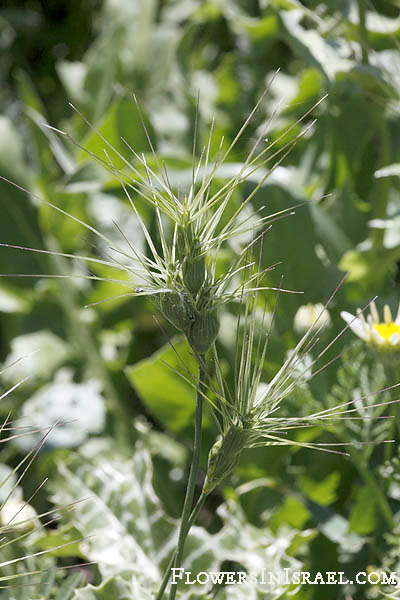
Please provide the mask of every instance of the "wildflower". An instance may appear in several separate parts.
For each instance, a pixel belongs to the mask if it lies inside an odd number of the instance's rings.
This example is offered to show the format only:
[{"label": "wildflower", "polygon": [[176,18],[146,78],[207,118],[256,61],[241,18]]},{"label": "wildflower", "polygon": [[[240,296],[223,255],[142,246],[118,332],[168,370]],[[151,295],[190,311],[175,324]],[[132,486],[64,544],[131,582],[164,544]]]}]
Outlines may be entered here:
[{"label": "wildflower", "polygon": [[298,333],[303,334],[309,330],[320,314],[319,322],[326,328],[331,325],[331,319],[328,310],[320,303],[313,304],[309,303],[302,306],[297,310],[294,320],[294,328]]},{"label": "wildflower", "polygon": [[392,312],[389,306],[385,305],[383,311],[383,322],[380,318],[375,302],[371,302],[370,309],[370,314],[365,318],[360,309],[357,309],[357,317],[346,311],[341,312],[342,318],[346,321],[353,332],[360,338],[367,343],[370,348],[378,352],[381,357],[385,360],[392,361],[396,361],[400,352],[400,303],[396,318],[393,320]]}]

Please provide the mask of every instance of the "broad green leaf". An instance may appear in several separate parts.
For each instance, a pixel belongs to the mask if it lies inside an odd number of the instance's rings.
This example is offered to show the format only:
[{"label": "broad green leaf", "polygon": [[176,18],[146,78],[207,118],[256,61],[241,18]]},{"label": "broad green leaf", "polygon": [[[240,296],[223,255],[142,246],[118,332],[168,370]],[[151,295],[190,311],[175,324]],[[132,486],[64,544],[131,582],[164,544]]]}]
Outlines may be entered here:
[{"label": "broad green leaf", "polygon": [[347,282],[356,282],[363,285],[368,292],[378,294],[382,287],[389,277],[394,274],[397,266],[397,262],[400,258],[400,246],[394,248],[385,249],[357,250],[349,250],[342,258],[339,264],[341,270],[348,272]]},{"label": "broad green leaf", "polygon": [[366,535],[372,533],[376,526],[376,512],[377,508],[375,495],[368,486],[363,486],[358,492],[350,516],[349,527],[349,531],[352,531],[362,535]]},{"label": "broad green leaf", "polygon": [[301,490],[307,497],[323,506],[327,506],[335,501],[337,497],[337,491],[340,481],[340,472],[332,472],[325,477],[322,481],[315,481],[305,475],[301,475],[299,478],[299,485]]},{"label": "broad green leaf", "polygon": [[54,531],[45,532],[46,534],[38,537],[34,543],[35,548],[39,550],[44,550],[48,551],[49,555],[53,557],[75,557],[84,558],[79,548],[79,542],[75,541],[80,539],[79,532],[70,527],[64,527]]},{"label": "broad green leaf", "polygon": [[23,140],[10,119],[4,116],[0,116],[0,170],[2,174],[23,185],[27,185],[29,172],[25,161]]},{"label": "broad green leaf", "polygon": [[[125,164],[119,155],[120,154],[128,160],[133,160],[134,158],[126,143],[121,139],[123,138],[135,152],[139,153],[150,150],[148,143],[138,110],[133,99],[119,98],[111,106],[102,122],[97,128],[98,133],[90,130],[87,136],[83,141],[82,144],[86,150],[94,154],[104,161],[109,162],[104,152],[106,151],[113,165],[117,169],[122,168]],[[146,127],[155,145],[154,135],[148,122],[146,122]],[[87,154],[80,150],[79,158],[82,160],[87,158]]]},{"label": "broad green leaf", "polygon": [[282,506],[278,509],[274,515],[273,520],[274,525],[288,524],[293,527],[301,529],[312,515],[309,511],[299,499],[294,496],[289,496],[285,498]]},{"label": "broad green leaf", "polygon": [[[126,368],[127,375],[146,407],[156,419],[171,431],[177,432],[187,427],[193,418],[195,407],[195,387],[178,375],[175,371],[182,369],[182,364],[195,378],[198,370],[197,364],[186,342],[176,339],[173,343],[175,350],[168,344],[151,357]],[[153,385],[156,380],[158,385]]]},{"label": "broad green leaf", "polygon": [[[43,199],[59,209],[57,210],[51,206],[43,203],[39,203],[39,217],[41,229],[44,235],[50,235],[56,239],[64,251],[69,252],[81,249],[83,237],[88,235],[87,231],[76,219],[87,222],[87,196],[83,193],[67,193],[63,189],[57,190],[51,185],[45,184],[41,186],[40,194]],[[69,216],[59,211],[65,211]]]}]

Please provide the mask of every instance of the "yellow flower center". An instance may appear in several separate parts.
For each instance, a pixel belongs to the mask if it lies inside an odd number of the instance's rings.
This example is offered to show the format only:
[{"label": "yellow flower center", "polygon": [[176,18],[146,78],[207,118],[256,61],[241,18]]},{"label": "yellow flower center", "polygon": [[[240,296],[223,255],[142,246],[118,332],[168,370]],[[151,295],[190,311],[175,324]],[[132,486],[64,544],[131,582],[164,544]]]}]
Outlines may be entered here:
[{"label": "yellow flower center", "polygon": [[386,341],[388,341],[391,336],[395,333],[398,333],[400,336],[400,325],[392,322],[390,323],[384,323],[374,324],[373,327],[382,338]]}]

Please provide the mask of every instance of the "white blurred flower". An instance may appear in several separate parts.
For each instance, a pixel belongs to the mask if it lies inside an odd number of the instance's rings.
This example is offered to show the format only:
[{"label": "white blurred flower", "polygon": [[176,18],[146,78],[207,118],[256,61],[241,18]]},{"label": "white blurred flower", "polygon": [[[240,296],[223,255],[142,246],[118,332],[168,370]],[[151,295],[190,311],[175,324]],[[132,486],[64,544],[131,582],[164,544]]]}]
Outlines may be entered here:
[{"label": "white blurred flower", "polygon": [[378,349],[387,350],[400,350],[400,303],[396,317],[393,321],[391,310],[389,306],[385,305],[383,311],[383,321],[380,319],[378,311],[374,302],[372,302],[370,308],[370,314],[365,318],[360,309],[357,309],[357,317],[346,311],[341,312],[342,317],[356,335],[368,344]]},{"label": "white blurred flower", "polygon": [[8,529],[13,529],[19,531],[25,531],[33,529],[37,526],[39,522],[36,510],[29,504],[23,501],[21,488],[16,488],[14,493],[3,506],[0,513],[0,527]]},{"label": "white blurred flower", "polygon": [[44,431],[55,426],[46,443],[56,447],[74,447],[80,445],[89,435],[101,432],[104,426],[106,412],[104,399],[100,391],[100,387],[97,381],[91,380],[81,383],[64,381],[68,374],[64,369],[63,372],[55,382],[43,387],[24,403],[22,410],[22,417],[26,419],[37,428],[37,432],[19,437],[16,442],[22,450],[27,451],[40,441]]},{"label": "white blurred flower", "polygon": [[294,328],[297,333],[303,334],[307,331],[318,321],[318,326],[327,327],[331,325],[331,319],[328,310],[320,303],[313,304],[309,303],[300,307],[297,312],[294,319]]}]

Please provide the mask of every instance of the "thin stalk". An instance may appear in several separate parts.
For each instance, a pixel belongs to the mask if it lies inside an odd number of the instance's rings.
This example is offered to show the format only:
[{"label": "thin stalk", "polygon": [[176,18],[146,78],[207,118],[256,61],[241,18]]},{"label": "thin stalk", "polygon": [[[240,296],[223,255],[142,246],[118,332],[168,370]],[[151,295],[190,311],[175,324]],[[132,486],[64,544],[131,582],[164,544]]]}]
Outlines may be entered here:
[{"label": "thin stalk", "polygon": [[[174,564],[174,568],[179,568],[182,561],[185,542],[188,534],[190,517],[195,489],[196,479],[200,456],[201,449],[202,429],[202,420],[203,400],[205,376],[206,376],[205,369],[206,362],[204,356],[200,356],[199,367],[199,374],[196,401],[195,428],[193,454],[184,504],[176,553]],[[171,586],[169,600],[174,600],[176,595],[177,588],[177,584]]]},{"label": "thin stalk", "polygon": [[362,55],[362,61],[364,64],[368,64],[368,32],[366,24],[366,4],[365,0],[357,0],[359,21],[359,33],[360,43]]},{"label": "thin stalk", "polygon": [[[396,402],[391,405],[391,414],[393,418],[391,423],[390,438],[395,438],[399,439],[400,433],[400,407],[398,402]],[[399,371],[395,366],[389,365],[385,365],[384,369],[387,383],[389,386],[399,382]],[[396,446],[396,444],[385,444],[385,460],[387,461],[391,459]],[[396,400],[395,394],[393,389],[389,389],[388,392],[390,400],[392,401]]]},{"label": "thin stalk", "polygon": [[[385,219],[387,216],[387,208],[389,200],[390,183],[389,178],[385,177],[378,181],[374,193],[374,198],[372,214],[372,219]],[[378,117],[377,135],[379,147],[379,165],[383,167],[391,163],[391,145],[390,134],[387,122],[382,118]],[[372,229],[371,236],[373,247],[379,249],[383,248],[383,244],[385,232],[385,229]]]},{"label": "thin stalk", "polygon": [[[390,142],[390,134],[386,120],[379,113],[377,124],[377,130],[378,144],[380,148],[380,165],[385,166],[391,163]],[[374,197],[372,219],[386,219],[389,190],[389,179],[385,177],[378,184],[378,190],[374,190]],[[368,32],[366,20],[366,0],[357,0],[359,23],[359,37],[362,55],[362,63],[368,65],[369,61],[368,52],[369,48],[368,39]],[[380,249],[383,247],[384,229],[372,229],[371,236],[374,248]]]},{"label": "thin stalk", "polygon": [[[177,550],[175,550],[172,555],[169,562],[163,578],[162,582],[155,600],[162,600],[163,594],[171,576],[171,570],[174,564],[176,558]],[[204,503],[207,496],[203,492],[199,498],[190,516],[187,527],[187,535],[189,532],[191,527],[194,523]]]}]

